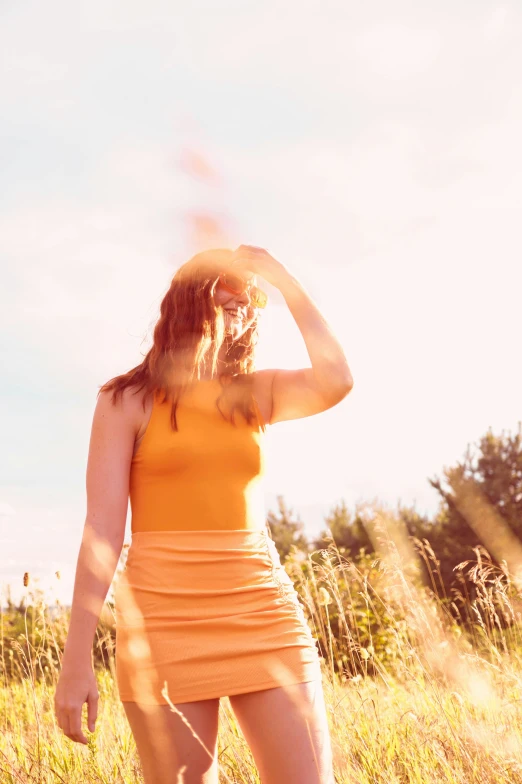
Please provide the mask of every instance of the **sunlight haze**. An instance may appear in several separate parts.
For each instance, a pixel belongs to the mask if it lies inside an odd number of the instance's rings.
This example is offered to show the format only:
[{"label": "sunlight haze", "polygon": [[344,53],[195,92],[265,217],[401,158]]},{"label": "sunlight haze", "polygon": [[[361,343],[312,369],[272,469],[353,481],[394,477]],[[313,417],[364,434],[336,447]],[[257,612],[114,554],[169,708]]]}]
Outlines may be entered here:
[{"label": "sunlight haze", "polygon": [[[353,375],[355,385],[345,401],[319,416],[273,425],[267,439],[266,510],[276,511],[279,494],[313,537],[333,504],[378,499],[393,506],[399,501],[429,515],[437,511],[438,495],[428,482],[488,431],[514,430],[521,417],[522,375],[519,368],[521,268],[522,8],[518,3],[465,2],[373,4],[296,2],[221,3],[219,12],[209,3],[68,3],[51,0],[47,4],[6,2],[0,10],[4,40],[0,72],[1,159],[0,232],[2,346],[0,516],[1,584],[20,596],[24,571],[69,603],[86,508],[85,474],[91,423],[99,386],[138,364],[148,350],[159,304],[177,267],[200,249],[250,244],[264,247],[302,282],[337,333]],[[260,321],[257,368],[309,366],[306,347],[280,293],[260,280],[270,299]]]}]

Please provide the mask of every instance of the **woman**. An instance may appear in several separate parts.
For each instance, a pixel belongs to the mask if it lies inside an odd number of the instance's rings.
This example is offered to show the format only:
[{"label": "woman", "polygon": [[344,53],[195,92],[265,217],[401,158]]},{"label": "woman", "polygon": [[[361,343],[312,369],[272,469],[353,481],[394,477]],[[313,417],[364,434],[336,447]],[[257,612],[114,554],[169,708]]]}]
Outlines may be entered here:
[{"label": "woman", "polygon": [[[263,438],[268,424],[317,414],[339,403],[353,387],[352,377],[341,346],[308,294],[290,271],[262,248],[242,245],[236,251],[214,250],[197,254],[176,272],[161,305],[152,348],[138,366],[101,387],[94,413],[87,468],[87,514],[77,567],[70,623],[55,700],[56,717],[63,732],[74,741],[87,743],[81,724],[82,705],[86,701],[89,731],[93,731],[97,714],[98,692],[92,665],[92,644],[99,616],[122,550],[129,494],[132,513],[132,539],[125,568],[116,588],[116,670],[119,693],[136,742],[146,784],[218,782],[217,748],[219,697],[227,696],[252,752],[263,784],[333,784],[332,757],[321,679],[320,657],[294,586],[280,561],[265,520],[262,490],[264,466]],[[305,340],[312,367],[295,370],[255,370],[254,355],[260,311],[268,297],[257,285],[257,274],[280,290]]]}]

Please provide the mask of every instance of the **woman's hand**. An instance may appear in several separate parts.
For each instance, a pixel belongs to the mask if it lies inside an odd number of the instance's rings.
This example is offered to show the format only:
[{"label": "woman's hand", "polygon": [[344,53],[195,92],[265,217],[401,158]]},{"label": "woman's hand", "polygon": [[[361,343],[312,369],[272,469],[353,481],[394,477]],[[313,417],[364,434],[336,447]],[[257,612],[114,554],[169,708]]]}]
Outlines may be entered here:
[{"label": "woman's hand", "polygon": [[55,713],[59,726],[67,737],[76,742],[86,744],[89,743],[82,730],[82,712],[83,704],[87,701],[87,710],[88,728],[90,732],[94,732],[97,715],[99,694],[96,680],[92,666],[88,665],[87,667],[75,670],[62,668],[59,678],[54,699]]},{"label": "woman's hand", "polygon": [[269,283],[279,289],[290,275],[288,270],[285,265],[273,258],[265,249],[254,246],[246,245],[241,245],[234,251],[231,266],[238,271],[248,271],[261,276]]}]

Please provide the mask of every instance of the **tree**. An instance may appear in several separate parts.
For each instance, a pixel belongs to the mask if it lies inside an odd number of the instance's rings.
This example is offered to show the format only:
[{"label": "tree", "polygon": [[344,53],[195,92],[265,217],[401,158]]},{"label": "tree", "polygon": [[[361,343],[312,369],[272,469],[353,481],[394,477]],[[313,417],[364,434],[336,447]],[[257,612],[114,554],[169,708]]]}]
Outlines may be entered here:
[{"label": "tree", "polygon": [[309,547],[308,542],[304,534],[304,525],[298,517],[297,521],[293,519],[293,510],[288,509],[284,501],[283,496],[277,496],[279,511],[279,515],[269,511],[267,517],[267,521],[273,538],[283,563],[291,551],[293,545],[304,552],[308,552]]},{"label": "tree", "polygon": [[496,437],[490,429],[480,440],[475,450],[468,446],[463,459],[454,466],[443,471],[443,479],[435,478],[428,481],[441,495],[441,504],[430,538],[430,543],[440,559],[444,583],[448,586],[455,581],[454,569],[461,562],[474,558],[473,548],[481,543],[496,561],[504,560],[515,567],[522,555],[522,443],[522,423],[518,422],[518,432],[513,435],[503,433]]},{"label": "tree", "polygon": [[[354,516],[348,509],[344,500],[339,504],[335,505],[333,509],[325,518],[325,522],[329,529],[338,548],[344,547],[348,556],[355,558],[363,547],[369,553],[374,552],[374,548],[366,528],[364,519],[357,509]],[[323,530],[312,544],[313,550],[326,549],[330,540],[330,535],[327,530]]]}]

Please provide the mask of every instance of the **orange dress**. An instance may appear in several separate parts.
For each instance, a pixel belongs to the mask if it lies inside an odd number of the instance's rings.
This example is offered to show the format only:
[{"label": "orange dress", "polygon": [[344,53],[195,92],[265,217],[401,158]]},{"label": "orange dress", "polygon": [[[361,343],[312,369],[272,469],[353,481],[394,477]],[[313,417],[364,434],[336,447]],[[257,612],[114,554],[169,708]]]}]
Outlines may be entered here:
[{"label": "orange dress", "polygon": [[149,425],[132,461],[130,470],[131,540],[125,567],[115,589],[116,643],[116,674],[120,700],[149,704],[181,703],[249,692],[307,681],[320,677],[320,656],[292,582],[282,564],[267,526],[263,498],[265,428],[255,399],[256,424],[250,425],[236,409],[235,425],[225,420],[215,404],[221,390],[218,378],[194,382],[185,392],[177,406],[178,433],[170,425],[170,404],[155,394]]}]

